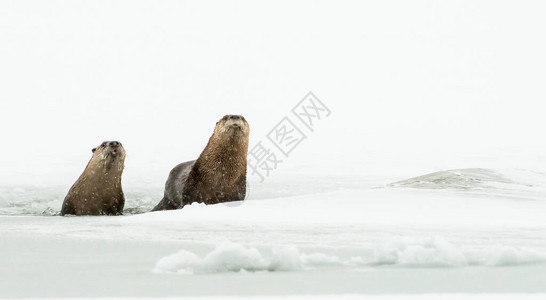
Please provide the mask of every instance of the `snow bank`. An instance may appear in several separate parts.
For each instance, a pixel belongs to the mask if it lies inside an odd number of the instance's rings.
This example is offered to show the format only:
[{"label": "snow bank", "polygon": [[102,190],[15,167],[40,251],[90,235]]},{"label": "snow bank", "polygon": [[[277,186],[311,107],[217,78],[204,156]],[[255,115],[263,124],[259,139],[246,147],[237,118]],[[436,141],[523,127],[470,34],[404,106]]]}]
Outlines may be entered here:
[{"label": "snow bank", "polygon": [[392,239],[380,245],[372,251],[365,249],[361,253],[372,253],[370,255],[353,256],[343,260],[339,256],[316,252],[309,254],[304,253],[294,246],[275,247],[263,250],[257,248],[230,242],[224,242],[203,257],[187,250],[183,250],[160,259],[155,265],[153,271],[159,273],[198,274],[248,271],[252,272],[261,271],[300,271],[332,267],[342,268],[367,267],[382,265],[388,265],[402,267],[434,268],[439,267],[461,267],[475,265],[494,267],[498,266],[536,264],[546,263],[546,254],[532,249],[509,247],[490,247],[479,250],[466,250],[457,248],[445,239],[440,237],[418,238],[401,238]]},{"label": "snow bank", "polygon": [[396,238],[380,246],[375,252],[377,264],[387,264],[407,266],[434,267],[457,266],[462,266],[467,264],[464,254],[445,239],[437,237],[418,239],[404,238]]},{"label": "snow bank", "polygon": [[538,264],[546,263],[546,252],[542,252],[534,249],[522,247],[496,246],[498,245],[482,246],[478,249],[467,247],[457,247],[444,238],[440,237],[410,238],[402,237],[391,239],[391,240],[379,246],[374,252],[375,257],[368,263],[371,265],[394,265],[408,267],[458,267],[475,265],[492,267],[499,266]]},{"label": "snow bank", "polygon": [[489,193],[496,194],[512,195],[532,191],[543,194],[545,190],[544,182],[545,174],[531,170],[513,169],[494,170],[479,168],[469,168],[467,169],[455,169],[435,172],[395,182],[388,185],[390,187],[396,187],[441,190],[489,191]]},{"label": "snow bank", "polygon": [[175,254],[163,258],[157,262],[154,270],[158,272],[195,273],[237,272],[243,270],[252,271],[267,270],[267,264],[258,250],[254,248],[248,248],[241,245],[230,243],[223,243],[203,258],[199,257],[195,254],[186,250],[182,250]]},{"label": "snow bank", "polygon": [[154,272],[163,273],[194,274],[249,271],[253,272],[258,271],[296,271],[308,267],[340,264],[339,258],[325,255],[320,253],[316,253],[309,255],[302,254],[297,247],[291,246],[286,246],[271,249],[269,254],[254,247],[246,247],[242,245],[230,242],[224,242],[202,258],[192,252],[185,250],[181,250],[175,254],[164,257],[157,262],[153,270]]},{"label": "snow bank", "polygon": [[493,251],[489,251],[489,255],[488,255],[478,262],[478,264],[482,263],[488,266],[507,266],[518,265],[537,264],[546,263],[546,253],[538,251],[534,249],[524,248],[518,248],[502,246],[497,246]]}]

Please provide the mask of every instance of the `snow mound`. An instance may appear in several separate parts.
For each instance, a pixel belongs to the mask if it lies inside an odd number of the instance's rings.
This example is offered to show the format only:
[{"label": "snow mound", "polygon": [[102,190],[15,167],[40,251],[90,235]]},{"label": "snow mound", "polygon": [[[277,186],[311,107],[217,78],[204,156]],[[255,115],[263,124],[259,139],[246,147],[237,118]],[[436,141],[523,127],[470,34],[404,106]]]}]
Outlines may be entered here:
[{"label": "snow mound", "polygon": [[259,250],[254,247],[246,247],[240,244],[229,242],[224,242],[202,258],[192,252],[185,250],[181,250],[178,252],[160,259],[155,265],[153,272],[160,273],[194,274],[213,273],[236,272],[247,271],[251,272],[262,271],[298,271],[308,267],[321,266],[329,266],[342,264],[339,258],[330,256],[320,253],[314,253],[310,255],[302,254],[297,247],[291,246],[286,246],[271,249],[269,254]]},{"label": "snow mound", "polygon": [[257,248],[230,242],[224,242],[202,257],[186,249],[160,259],[155,265],[153,273],[195,274],[237,272],[246,271],[250,272],[267,271],[300,271],[329,268],[344,268],[367,267],[386,265],[395,267],[418,268],[442,268],[463,267],[476,265],[490,267],[546,263],[546,253],[532,249],[502,246],[491,246],[480,248],[458,248],[442,237],[429,237],[421,238],[399,237],[384,242],[378,245],[373,249],[360,249],[360,255],[344,257],[317,252],[309,254],[304,253],[294,246],[286,246],[269,248],[265,247]]},{"label": "snow mound", "polygon": [[[473,265],[494,267],[501,266],[510,266],[536,264],[542,264],[546,263],[546,252],[542,252],[534,249],[528,248],[501,246],[493,245],[483,246],[478,249],[470,247],[457,247],[444,238],[440,237],[428,237],[420,238],[398,237],[381,244],[374,252],[373,258],[369,259],[367,265],[390,265],[406,267],[460,267]],[[364,256],[361,260],[366,261]]]},{"label": "snow mound", "polygon": [[491,170],[479,168],[471,168],[469,169],[461,169],[442,171],[431,173],[390,184],[389,186],[394,187],[425,188],[423,189],[461,189],[465,190],[487,185],[488,183],[497,184],[510,184],[514,183],[513,181],[508,179],[499,173]]},{"label": "snow mound", "polygon": [[520,265],[537,264],[541,264],[546,263],[546,253],[542,253],[538,251],[533,249],[508,247],[504,246],[499,246],[495,251],[491,251],[488,255],[481,260],[481,264],[488,266],[513,266]]},{"label": "snow mound", "polygon": [[438,237],[432,237],[430,238],[417,239],[405,238],[396,238],[379,246],[375,252],[376,260],[374,264],[384,264],[406,266],[431,267],[451,267],[468,265],[464,254],[445,239]]},{"label": "snow mound", "polygon": [[470,168],[466,169],[456,169],[431,173],[388,184],[387,187],[396,188],[407,188],[437,190],[446,190],[459,193],[463,193],[467,196],[470,194],[480,196],[500,198],[506,198],[514,200],[527,200],[542,201],[546,192],[546,174],[530,170],[520,169],[513,169],[493,170],[481,168]]},{"label": "snow mound", "polygon": [[193,273],[208,273],[231,272],[238,272],[242,270],[251,271],[267,270],[267,264],[258,250],[254,248],[247,248],[239,244],[225,243],[215,249],[203,258],[199,257],[195,254],[186,250],[182,250],[175,254],[162,258],[157,262],[154,270],[158,272]]}]

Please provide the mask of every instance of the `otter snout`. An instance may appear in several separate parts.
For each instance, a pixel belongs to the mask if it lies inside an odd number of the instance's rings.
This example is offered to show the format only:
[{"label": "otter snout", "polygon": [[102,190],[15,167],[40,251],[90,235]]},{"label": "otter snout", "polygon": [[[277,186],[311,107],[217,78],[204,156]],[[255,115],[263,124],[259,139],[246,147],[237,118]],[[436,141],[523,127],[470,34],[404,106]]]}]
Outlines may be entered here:
[{"label": "otter snout", "polygon": [[226,125],[231,127],[234,128],[239,128],[243,126],[243,117],[239,115],[229,115],[229,116],[226,121]]},{"label": "otter snout", "polygon": [[222,132],[228,132],[232,134],[248,134],[248,124],[243,115],[226,115],[216,123],[215,131]]},{"label": "otter snout", "polygon": [[122,155],[124,154],[124,150],[122,145],[120,142],[116,141],[108,141],[110,142],[105,142],[107,146],[107,148],[105,153],[110,156],[113,157],[118,157],[118,155]]}]

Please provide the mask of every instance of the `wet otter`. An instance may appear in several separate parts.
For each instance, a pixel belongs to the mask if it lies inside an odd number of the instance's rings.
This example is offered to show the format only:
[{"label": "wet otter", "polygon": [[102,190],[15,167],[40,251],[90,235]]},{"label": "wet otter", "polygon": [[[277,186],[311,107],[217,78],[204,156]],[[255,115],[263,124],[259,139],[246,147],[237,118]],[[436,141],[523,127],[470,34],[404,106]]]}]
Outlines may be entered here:
[{"label": "wet otter", "polygon": [[216,123],[215,129],[207,145],[197,160],[185,162],[178,165],[171,171],[165,185],[164,197],[152,211],[178,209],[194,202],[209,204],[214,204],[232,201],[244,200],[246,193],[246,175],[249,134],[249,126],[244,117],[237,115],[226,115]]},{"label": "wet otter", "polygon": [[61,215],[121,215],[123,210],[125,200],[121,184],[121,177],[124,167],[125,151],[121,143],[114,141],[104,142],[96,148],[92,149],[93,155],[82,174],[70,189],[64,200],[61,211]]}]

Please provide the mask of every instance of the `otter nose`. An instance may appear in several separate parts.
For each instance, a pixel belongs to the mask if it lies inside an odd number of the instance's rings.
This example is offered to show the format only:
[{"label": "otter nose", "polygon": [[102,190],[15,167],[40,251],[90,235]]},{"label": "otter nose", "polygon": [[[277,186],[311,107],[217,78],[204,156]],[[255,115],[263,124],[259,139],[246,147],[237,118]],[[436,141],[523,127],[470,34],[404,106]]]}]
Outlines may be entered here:
[{"label": "otter nose", "polygon": [[236,120],[241,119],[241,116],[237,115],[232,115],[231,114],[230,119],[232,119]]},{"label": "otter nose", "polygon": [[109,146],[113,147],[117,147],[121,144],[119,142],[115,141],[111,141],[110,143],[109,141]]}]

